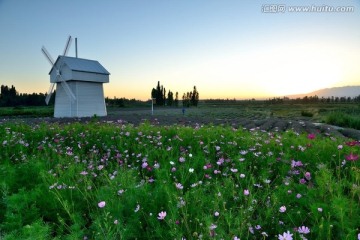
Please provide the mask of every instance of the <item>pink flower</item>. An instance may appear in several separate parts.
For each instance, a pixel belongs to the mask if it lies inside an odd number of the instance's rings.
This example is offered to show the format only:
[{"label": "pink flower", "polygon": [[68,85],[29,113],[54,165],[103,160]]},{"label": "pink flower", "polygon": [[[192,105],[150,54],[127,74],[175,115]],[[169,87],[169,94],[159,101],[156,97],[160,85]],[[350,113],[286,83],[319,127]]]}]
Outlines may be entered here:
[{"label": "pink flower", "polygon": [[215,212],[214,215],[214,216],[218,217],[219,216],[219,212]]},{"label": "pink flower", "polygon": [[311,176],[310,172],[306,172],[305,174],[305,178],[308,180],[312,179],[311,178]]},{"label": "pink flower", "polygon": [[279,212],[284,213],[286,211],[286,207],[285,206],[281,206],[279,210]]},{"label": "pink flower", "polygon": [[101,201],[98,203],[98,207],[101,208],[105,207],[106,203],[105,201]]},{"label": "pink flower", "polygon": [[358,160],[359,156],[357,155],[352,154],[354,153],[350,153],[350,155],[345,156],[346,160],[350,161],[354,161]]},{"label": "pink flower", "polygon": [[165,211],[161,211],[158,215],[157,219],[158,218],[160,220],[164,220],[167,214]]},{"label": "pink flower", "polygon": [[297,231],[302,234],[306,234],[310,233],[310,229],[309,228],[305,226],[300,226],[302,227],[299,227]]},{"label": "pink flower", "polygon": [[280,240],[293,240],[292,236],[294,235],[292,234],[288,231],[286,232],[284,232],[283,235],[280,235],[279,233],[278,238]]},{"label": "pink flower", "polygon": [[246,196],[250,194],[249,190],[247,189],[244,190],[244,195]]}]

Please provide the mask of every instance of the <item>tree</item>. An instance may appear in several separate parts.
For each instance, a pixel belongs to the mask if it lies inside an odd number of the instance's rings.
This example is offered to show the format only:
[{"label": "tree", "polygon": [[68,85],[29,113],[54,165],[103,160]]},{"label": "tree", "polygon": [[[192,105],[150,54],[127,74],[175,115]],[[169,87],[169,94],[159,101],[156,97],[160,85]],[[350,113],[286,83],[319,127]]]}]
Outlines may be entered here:
[{"label": "tree", "polygon": [[172,106],[174,101],[173,97],[173,93],[169,90],[167,98],[167,104],[168,106]]},{"label": "tree", "polygon": [[179,101],[178,96],[178,92],[176,92],[175,99],[174,101],[175,107],[178,107]]}]

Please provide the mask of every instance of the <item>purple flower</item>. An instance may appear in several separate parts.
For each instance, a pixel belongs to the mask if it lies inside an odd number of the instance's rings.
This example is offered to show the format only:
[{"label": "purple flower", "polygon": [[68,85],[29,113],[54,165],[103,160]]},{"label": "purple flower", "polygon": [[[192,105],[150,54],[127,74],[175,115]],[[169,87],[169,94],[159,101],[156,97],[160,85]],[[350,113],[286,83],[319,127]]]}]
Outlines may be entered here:
[{"label": "purple flower", "polygon": [[179,190],[183,189],[183,185],[180,183],[176,183],[175,185],[177,189],[181,189]]},{"label": "purple flower", "polygon": [[305,226],[300,226],[302,227],[299,227],[297,231],[302,234],[306,234],[310,233],[310,229],[309,228]]},{"label": "purple flower", "polygon": [[312,179],[311,178],[311,176],[310,172],[306,172],[305,174],[305,178],[308,180]]},{"label": "purple flower", "polygon": [[279,233],[278,238],[280,240],[293,240],[292,236],[294,235],[292,234],[288,231],[286,232],[284,232],[283,235],[280,235]]},{"label": "purple flower", "polygon": [[99,209],[100,208],[104,208],[106,204],[106,202],[104,201],[100,201],[98,204]]},{"label": "purple flower", "polygon": [[157,219],[158,218],[160,220],[164,220],[167,214],[165,211],[161,211],[158,215]]}]

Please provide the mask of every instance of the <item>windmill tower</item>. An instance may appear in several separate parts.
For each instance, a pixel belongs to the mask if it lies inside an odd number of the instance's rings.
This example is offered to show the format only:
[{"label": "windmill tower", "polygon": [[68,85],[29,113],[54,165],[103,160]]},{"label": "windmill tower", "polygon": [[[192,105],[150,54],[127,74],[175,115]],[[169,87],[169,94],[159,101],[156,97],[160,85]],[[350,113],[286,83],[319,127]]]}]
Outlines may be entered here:
[{"label": "windmill tower", "polygon": [[108,83],[110,74],[98,61],[86,59],[77,58],[77,47],[76,50],[76,57],[68,57],[67,54],[71,44],[72,39],[70,35],[64,49],[63,55],[59,55],[55,62],[44,46],[42,47],[42,51],[52,67],[49,73],[51,84],[45,100],[48,105],[55,85],[56,85],[56,91],[54,113],[54,117],[78,117],[103,116],[107,116],[103,87],[103,83]]}]

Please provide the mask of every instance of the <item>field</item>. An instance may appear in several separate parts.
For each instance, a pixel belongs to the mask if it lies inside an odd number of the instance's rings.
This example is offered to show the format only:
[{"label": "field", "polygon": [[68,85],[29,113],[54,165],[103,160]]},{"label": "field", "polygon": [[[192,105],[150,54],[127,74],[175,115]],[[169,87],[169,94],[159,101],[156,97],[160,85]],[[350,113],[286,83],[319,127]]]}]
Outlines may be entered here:
[{"label": "field", "polygon": [[[360,150],[358,131],[339,128],[324,124],[316,125],[312,122],[323,122],[324,113],[338,112],[340,108],[321,110],[315,106],[306,108],[277,106],[266,108],[262,105],[249,107],[209,105],[188,109],[183,116],[181,109],[156,109],[152,117],[150,109],[110,109],[108,118],[68,119],[56,120],[52,118],[5,118],[0,121],[0,239],[358,239],[360,231],[360,169],[358,158]],[[357,113],[359,107],[350,106],[341,108],[345,114]],[[310,112],[312,116],[302,116]]]}]

